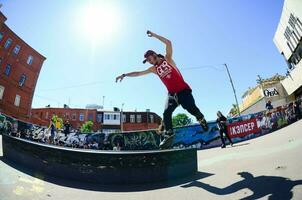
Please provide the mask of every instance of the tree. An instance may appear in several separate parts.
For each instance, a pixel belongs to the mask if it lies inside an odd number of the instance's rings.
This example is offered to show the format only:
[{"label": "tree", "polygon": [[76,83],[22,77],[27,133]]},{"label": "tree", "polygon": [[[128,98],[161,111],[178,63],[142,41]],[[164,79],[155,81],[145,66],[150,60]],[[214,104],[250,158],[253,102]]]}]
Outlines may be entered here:
[{"label": "tree", "polygon": [[229,113],[232,117],[233,116],[239,115],[239,109],[237,105],[236,104],[232,104],[232,107]]},{"label": "tree", "polygon": [[92,123],[92,121],[88,121],[82,125],[81,130],[82,133],[87,133],[92,132],[93,121]]},{"label": "tree", "polygon": [[172,118],[172,123],[174,127],[183,126],[184,126],[192,124],[192,119],[187,116],[187,115],[183,113],[180,113],[178,114]]}]

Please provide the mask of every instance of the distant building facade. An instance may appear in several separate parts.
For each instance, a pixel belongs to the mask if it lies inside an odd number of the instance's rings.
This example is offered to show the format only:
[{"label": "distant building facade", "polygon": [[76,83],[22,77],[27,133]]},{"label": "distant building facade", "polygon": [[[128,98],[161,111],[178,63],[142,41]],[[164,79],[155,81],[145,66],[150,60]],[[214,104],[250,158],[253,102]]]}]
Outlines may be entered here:
[{"label": "distant building facade", "polygon": [[302,0],[285,0],[279,24],[274,37],[273,40],[278,50],[283,57],[287,65],[288,69],[287,77],[281,82],[286,91],[288,95],[294,95],[295,99],[302,98],[302,61],[301,63],[302,55]]},{"label": "distant building facade", "polygon": [[277,75],[267,79],[262,79],[258,80],[258,84],[254,87],[253,88],[249,88],[242,97],[242,102],[239,107],[241,114],[245,115],[254,113],[266,110],[266,104],[269,100],[274,108],[275,107],[283,106],[290,102],[294,100],[294,96],[292,95],[288,95],[284,88],[282,84],[282,82],[285,78],[285,77],[277,74]]},{"label": "distant building facade", "polygon": [[111,111],[92,109],[65,108],[47,108],[36,108],[32,109],[33,123],[43,126],[48,126],[51,119],[53,115],[56,115],[63,119],[64,122],[68,120],[74,129],[78,129],[87,121],[92,121],[94,125],[93,126],[93,131],[101,131],[107,133],[126,131],[153,129],[157,128],[161,122],[161,118],[155,113],[149,111],[143,112],[132,112],[115,110]]},{"label": "distant building facade", "polygon": [[42,65],[46,58],[26,43],[5,24],[6,18],[1,11],[0,14],[0,112],[23,121],[30,122],[32,101],[36,85]]},{"label": "distant building facade", "polygon": [[73,129],[79,129],[86,121],[90,121],[94,122],[93,129],[97,131],[101,127],[99,123],[95,123],[97,122],[97,110],[95,109],[90,109],[68,108],[52,108],[46,107],[48,108],[36,108],[32,109],[32,122],[35,124],[43,126],[49,126],[51,118],[55,115],[63,119],[63,122],[69,121]]}]

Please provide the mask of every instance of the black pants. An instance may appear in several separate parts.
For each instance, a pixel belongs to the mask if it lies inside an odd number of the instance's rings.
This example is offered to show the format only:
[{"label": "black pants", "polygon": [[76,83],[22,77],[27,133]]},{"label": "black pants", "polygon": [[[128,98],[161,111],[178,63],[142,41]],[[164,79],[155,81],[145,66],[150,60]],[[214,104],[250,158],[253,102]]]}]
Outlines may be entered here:
[{"label": "black pants", "polygon": [[231,145],[232,143],[232,141],[227,132],[227,127],[224,128],[219,130],[220,134],[220,137],[223,145],[225,146],[225,142],[223,134],[224,132],[226,136],[230,143]]},{"label": "black pants", "polygon": [[163,115],[163,120],[166,132],[167,131],[172,131],[173,126],[172,125],[172,114],[175,109],[180,105],[185,109],[191,114],[196,117],[197,120],[201,119],[204,117],[203,115],[195,104],[195,101],[191,90],[187,89],[184,90],[176,94],[168,94],[168,97]]}]

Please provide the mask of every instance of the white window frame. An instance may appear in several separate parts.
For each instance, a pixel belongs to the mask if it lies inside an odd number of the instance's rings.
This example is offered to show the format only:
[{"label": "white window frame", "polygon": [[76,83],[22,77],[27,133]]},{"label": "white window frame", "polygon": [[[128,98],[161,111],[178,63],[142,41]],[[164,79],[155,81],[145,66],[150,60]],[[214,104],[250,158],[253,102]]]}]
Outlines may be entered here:
[{"label": "white window frame", "polygon": [[34,59],[32,55],[29,55],[27,59],[27,63],[28,65],[32,65]]},{"label": "white window frame", "polygon": [[154,115],[151,114],[150,117],[150,123],[154,123]]},{"label": "white window frame", "polygon": [[135,116],[136,115],[132,114],[130,116],[130,123],[135,123]]},{"label": "white window frame", "polygon": [[19,51],[20,53],[21,46],[20,45],[16,45],[13,50],[13,53],[16,55],[18,55]]},{"label": "white window frame", "polygon": [[18,107],[20,106],[21,98],[21,96],[17,94],[16,93],[14,105]]},{"label": "white window frame", "polygon": [[5,89],[5,87],[1,85],[0,86],[0,100],[4,99],[3,98],[4,93]]},{"label": "white window frame", "polygon": [[7,49],[11,46],[12,42],[12,39],[10,38],[8,38],[5,43],[4,46],[5,49]]},{"label": "white window frame", "polygon": [[84,113],[80,113],[79,116],[79,121],[84,121]]},{"label": "white window frame", "polygon": [[139,114],[136,116],[137,118],[136,122],[138,123],[142,123],[142,116],[143,115]]},{"label": "white window frame", "polygon": [[110,118],[111,115],[109,114],[105,114],[104,117],[105,120],[110,120],[111,116]]},{"label": "white window frame", "polygon": [[[19,83],[20,88],[21,87],[25,85],[25,82],[27,78],[25,74],[23,74],[20,76]],[[21,82],[21,78],[22,77],[24,77],[24,79],[22,79],[23,80],[25,81]]]}]

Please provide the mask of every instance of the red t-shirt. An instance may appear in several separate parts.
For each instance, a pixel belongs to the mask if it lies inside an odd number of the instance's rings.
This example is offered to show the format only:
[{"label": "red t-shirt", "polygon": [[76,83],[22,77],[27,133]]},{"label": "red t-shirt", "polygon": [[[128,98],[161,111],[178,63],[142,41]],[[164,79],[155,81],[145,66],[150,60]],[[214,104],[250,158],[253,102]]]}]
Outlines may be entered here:
[{"label": "red t-shirt", "polygon": [[155,66],[157,74],[166,87],[169,93],[177,93],[185,89],[191,89],[189,85],[185,82],[181,74],[178,69],[167,62],[167,61],[163,59],[163,60],[160,64],[156,65]]}]

